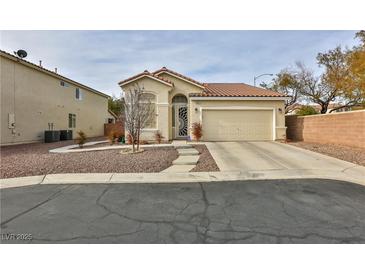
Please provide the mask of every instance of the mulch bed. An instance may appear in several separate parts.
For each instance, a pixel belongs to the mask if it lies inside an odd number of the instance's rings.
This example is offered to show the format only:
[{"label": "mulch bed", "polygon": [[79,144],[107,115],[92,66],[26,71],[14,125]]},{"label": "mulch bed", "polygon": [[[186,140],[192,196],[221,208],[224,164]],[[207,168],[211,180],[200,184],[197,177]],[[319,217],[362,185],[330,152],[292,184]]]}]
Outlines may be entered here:
[{"label": "mulch bed", "polygon": [[306,149],[333,157],[360,165],[365,166],[365,149],[346,146],[343,146],[331,144],[321,144],[317,143],[299,142],[289,142],[288,144]]},{"label": "mulch bed", "polygon": [[189,172],[205,172],[220,171],[215,161],[211,155],[209,151],[205,145],[194,145],[193,147],[199,151],[200,155],[199,161],[198,162],[195,168],[194,168]]},{"label": "mulch bed", "polygon": [[119,153],[119,150],[112,150],[85,152],[78,152],[61,154],[48,152],[49,149],[60,147],[73,144],[73,141],[64,141],[50,144],[41,143],[18,145],[1,147],[1,171],[0,178],[7,178],[38,175],[61,173],[128,173],[151,172],[159,172],[169,167],[178,156],[177,151],[173,148],[146,148],[144,152],[135,154],[124,155]]}]

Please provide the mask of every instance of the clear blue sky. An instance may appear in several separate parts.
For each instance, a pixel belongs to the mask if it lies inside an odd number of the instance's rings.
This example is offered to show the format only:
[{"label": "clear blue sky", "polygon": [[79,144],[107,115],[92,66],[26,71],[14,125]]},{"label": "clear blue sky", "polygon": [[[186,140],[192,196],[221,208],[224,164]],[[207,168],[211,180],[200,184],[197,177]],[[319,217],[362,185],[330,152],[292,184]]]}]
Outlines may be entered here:
[{"label": "clear blue sky", "polygon": [[[27,60],[36,63],[41,59],[44,67],[53,70],[56,66],[60,74],[92,87],[105,93],[118,95],[121,91],[117,83],[122,80],[146,69],[152,71],[164,66],[202,82],[244,82],[253,85],[253,76],[265,73],[277,73],[283,68],[293,66],[296,61],[301,61],[314,70],[319,70],[315,60],[317,53],[331,49],[339,45],[351,47],[358,42],[354,38],[355,31],[1,31],[1,49],[10,52],[19,49],[25,49],[28,53]],[[271,77],[259,79],[268,81]]]}]

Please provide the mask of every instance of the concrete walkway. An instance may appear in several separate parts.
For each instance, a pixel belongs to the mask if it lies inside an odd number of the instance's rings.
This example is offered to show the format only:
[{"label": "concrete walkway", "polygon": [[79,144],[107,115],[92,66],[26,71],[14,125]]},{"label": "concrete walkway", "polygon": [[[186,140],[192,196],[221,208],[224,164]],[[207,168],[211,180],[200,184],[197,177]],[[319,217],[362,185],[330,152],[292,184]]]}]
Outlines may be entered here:
[{"label": "concrete walkway", "polygon": [[172,166],[162,171],[164,173],[173,173],[188,172],[193,169],[196,165],[199,159],[199,152],[189,144],[186,143],[186,141],[173,141],[173,143],[172,144],[177,151],[179,155],[177,159],[173,161]]},{"label": "concrete walkway", "polygon": [[355,169],[345,169],[341,171],[336,171],[328,172],[328,170],[314,169],[307,170],[305,169],[279,170],[255,170],[243,172],[236,171],[222,172],[189,172],[171,173],[167,172],[155,173],[84,173],[62,174],[51,174],[40,176],[34,176],[4,179],[0,179],[0,189],[42,184],[91,184],[95,183],[104,184],[135,183],[186,183],[215,182],[222,181],[222,182],[254,180],[268,180],[291,179],[328,179],[345,181],[358,184],[365,186],[365,180],[360,171]]}]

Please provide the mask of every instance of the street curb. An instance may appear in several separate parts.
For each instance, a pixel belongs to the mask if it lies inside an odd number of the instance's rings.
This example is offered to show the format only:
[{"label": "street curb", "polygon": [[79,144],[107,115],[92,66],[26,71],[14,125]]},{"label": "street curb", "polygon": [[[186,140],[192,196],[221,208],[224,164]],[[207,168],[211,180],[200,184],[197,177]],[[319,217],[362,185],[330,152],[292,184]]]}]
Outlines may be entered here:
[{"label": "street curb", "polygon": [[172,173],[82,173],[54,174],[4,179],[0,179],[0,189],[27,186],[40,184],[44,185],[55,184],[115,184],[138,183],[184,183],[215,182],[243,181],[262,180],[308,179],[324,179],[345,181],[365,186],[365,180],[360,171],[359,176],[349,175],[346,171],[342,172],[331,170],[276,170],[264,171],[260,170],[247,172],[194,172]]}]

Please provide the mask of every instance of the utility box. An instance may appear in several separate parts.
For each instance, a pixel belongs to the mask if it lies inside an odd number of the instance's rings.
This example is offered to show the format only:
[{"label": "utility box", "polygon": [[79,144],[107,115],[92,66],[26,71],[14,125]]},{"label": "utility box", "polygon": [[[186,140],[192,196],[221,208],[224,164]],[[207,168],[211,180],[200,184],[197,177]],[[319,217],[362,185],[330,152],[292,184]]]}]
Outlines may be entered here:
[{"label": "utility box", "polygon": [[73,136],[73,134],[72,130],[60,130],[60,140],[72,140]]},{"label": "utility box", "polygon": [[15,114],[13,113],[9,113],[8,116],[8,128],[10,129],[14,129],[15,127]]},{"label": "utility box", "polygon": [[54,130],[46,130],[45,133],[44,137],[45,143],[48,143],[60,141],[60,131]]}]

